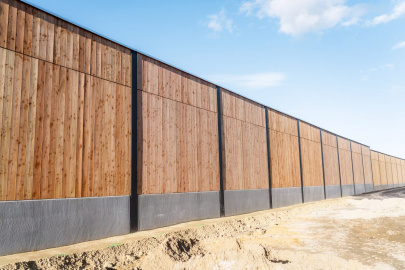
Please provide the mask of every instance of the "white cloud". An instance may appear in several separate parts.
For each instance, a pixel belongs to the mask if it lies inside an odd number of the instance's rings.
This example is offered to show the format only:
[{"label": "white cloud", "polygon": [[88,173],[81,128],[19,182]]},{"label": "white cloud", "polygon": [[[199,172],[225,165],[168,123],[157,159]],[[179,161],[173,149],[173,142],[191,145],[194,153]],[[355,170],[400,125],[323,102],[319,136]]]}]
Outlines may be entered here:
[{"label": "white cloud", "polygon": [[371,25],[373,26],[384,23],[387,23],[391,21],[395,20],[399,18],[405,14],[405,1],[402,1],[402,2],[396,5],[393,10],[390,14],[384,14],[376,17],[372,20]]},{"label": "white cloud", "polygon": [[350,7],[345,4],[345,0],[256,0],[243,3],[240,8],[240,12],[244,13],[248,15],[255,14],[260,18],[275,18],[279,20],[280,28],[280,32],[291,35],[298,35],[310,32],[320,32],[324,30],[332,28],[339,25],[346,26],[357,24],[362,13],[362,9],[358,6]]},{"label": "white cloud", "polygon": [[243,90],[243,89],[250,90],[260,90],[280,85],[286,78],[285,74],[278,72],[264,72],[266,73],[261,73],[242,75],[217,75],[209,76],[211,80],[219,83],[225,85],[234,87]]},{"label": "white cloud", "polygon": [[405,48],[405,41],[401,42],[392,47],[392,50],[400,49],[401,48]]},{"label": "white cloud", "polygon": [[213,14],[208,16],[209,20],[207,27],[212,30],[217,33],[219,32],[226,31],[227,31],[231,33],[233,32],[233,22],[232,20],[227,18],[225,10],[221,10],[218,14]]}]

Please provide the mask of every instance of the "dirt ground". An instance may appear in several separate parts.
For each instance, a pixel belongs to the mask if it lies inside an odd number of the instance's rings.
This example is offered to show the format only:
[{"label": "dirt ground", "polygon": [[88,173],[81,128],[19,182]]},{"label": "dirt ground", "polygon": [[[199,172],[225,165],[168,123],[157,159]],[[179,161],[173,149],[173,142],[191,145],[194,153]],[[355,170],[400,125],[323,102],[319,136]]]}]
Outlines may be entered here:
[{"label": "dirt ground", "polygon": [[359,196],[329,200],[233,217],[193,222],[155,230],[116,237],[48,250],[0,257],[0,269],[174,269],[394,269],[405,269],[405,188]]}]

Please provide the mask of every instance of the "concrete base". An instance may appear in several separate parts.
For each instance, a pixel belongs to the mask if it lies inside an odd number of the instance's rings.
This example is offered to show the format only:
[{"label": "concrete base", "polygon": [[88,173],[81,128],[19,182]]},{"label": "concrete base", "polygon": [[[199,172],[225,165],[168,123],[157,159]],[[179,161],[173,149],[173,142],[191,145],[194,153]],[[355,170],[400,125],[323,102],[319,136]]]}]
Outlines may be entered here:
[{"label": "concrete base", "polygon": [[270,209],[270,204],[269,189],[255,189],[251,190],[224,190],[224,196],[225,216],[229,216],[248,213],[258,211]]},{"label": "concrete base", "polygon": [[220,210],[219,191],[214,191],[210,192],[173,193],[165,194],[155,194],[139,195],[138,200],[138,213],[139,219],[138,230],[148,230],[172,225],[189,221],[220,217]]},{"label": "concrete base", "polygon": [[324,200],[325,199],[324,186],[305,186],[303,187],[304,197],[304,202],[311,202],[315,201]]},{"label": "concrete base", "polygon": [[129,196],[118,196],[116,197],[106,197],[63,199],[41,200],[11,201],[0,202],[0,256],[5,255],[62,246],[119,235],[128,234],[130,231]]},{"label": "concrete base", "polygon": [[355,185],[342,185],[342,197],[355,195],[354,186]]},{"label": "concrete base", "polygon": [[381,185],[375,185],[374,188],[375,191],[379,191],[384,189],[382,188],[385,186]]},{"label": "concrete base", "polygon": [[275,208],[285,207],[288,206],[302,203],[302,196],[301,187],[291,187],[289,188],[272,188],[272,207]]},{"label": "concrete base", "polygon": [[395,188],[400,187],[400,184],[394,184],[394,186]]},{"label": "concrete base", "polygon": [[355,191],[356,195],[362,194],[365,193],[365,185],[363,184],[355,184]]},{"label": "concrete base", "polygon": [[340,185],[332,185],[328,186],[325,186],[326,190],[326,199],[339,198],[341,197],[341,189]]},{"label": "concrete base", "polygon": [[367,184],[366,182],[365,187],[365,192],[370,192],[374,191],[374,187],[373,184]]}]

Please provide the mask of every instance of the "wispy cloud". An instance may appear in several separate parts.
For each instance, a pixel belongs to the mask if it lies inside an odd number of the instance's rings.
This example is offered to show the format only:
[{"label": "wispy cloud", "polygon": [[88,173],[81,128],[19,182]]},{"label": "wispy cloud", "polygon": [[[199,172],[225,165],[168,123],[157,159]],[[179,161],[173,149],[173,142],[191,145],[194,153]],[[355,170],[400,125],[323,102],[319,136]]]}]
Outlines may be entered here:
[{"label": "wispy cloud", "polygon": [[321,32],[339,25],[346,26],[357,24],[364,10],[359,6],[355,6],[351,7],[345,4],[345,0],[263,0],[254,0],[242,4],[239,11],[248,15],[254,14],[260,18],[274,18],[279,20],[280,28],[280,32],[295,36],[311,32]]},{"label": "wispy cloud", "polygon": [[361,71],[362,75],[361,80],[363,81],[367,81],[375,77],[376,76],[376,72],[378,72],[377,74],[381,72],[386,72],[390,70],[394,70],[395,69],[395,65],[393,64],[384,64],[377,67],[370,68],[364,71]]},{"label": "wispy cloud", "polygon": [[231,74],[223,75],[215,75],[209,76],[211,80],[227,86],[235,87],[235,88],[243,90],[261,90],[269,88],[280,85],[286,79],[286,75],[282,73],[278,72],[266,72],[262,73],[251,74],[241,75],[229,75]]},{"label": "wispy cloud", "polygon": [[405,48],[405,41],[401,42],[392,47],[392,50],[396,50],[401,48]]},{"label": "wispy cloud", "polygon": [[208,16],[209,20],[207,24],[208,28],[217,33],[225,31],[232,33],[234,28],[233,21],[226,16],[226,12],[223,8],[219,13],[215,14],[212,14]]},{"label": "wispy cloud", "polygon": [[387,14],[384,14],[376,17],[369,23],[373,26],[380,24],[387,23],[391,21],[395,20],[405,15],[405,1],[403,1],[394,6],[394,7],[391,13]]}]

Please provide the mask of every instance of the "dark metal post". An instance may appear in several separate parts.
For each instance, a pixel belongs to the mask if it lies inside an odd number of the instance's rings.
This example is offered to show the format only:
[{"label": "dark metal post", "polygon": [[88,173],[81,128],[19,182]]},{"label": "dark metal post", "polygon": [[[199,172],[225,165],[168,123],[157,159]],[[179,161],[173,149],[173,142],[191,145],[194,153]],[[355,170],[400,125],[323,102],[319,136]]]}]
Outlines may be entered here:
[{"label": "dark metal post", "polygon": [[270,208],[272,208],[272,192],[271,173],[271,159],[270,146],[269,127],[268,109],[269,108],[265,107],[265,113],[266,129],[266,133],[267,151],[268,171],[268,176],[269,190],[269,194]]},{"label": "dark metal post", "polygon": [[300,128],[299,121],[297,118],[297,122],[298,138],[299,151],[300,163],[300,169],[301,185],[302,201],[303,204],[304,202],[304,198],[303,185],[303,181],[302,164],[301,149],[300,132]]},{"label": "dark metal post", "polygon": [[130,231],[138,231],[138,226],[139,222],[138,215],[138,203],[137,180],[137,52],[131,50],[132,62],[132,76],[131,99],[132,107],[131,116],[131,184],[130,207]]},{"label": "dark metal post", "polygon": [[341,197],[343,197],[342,187],[341,178],[341,173],[340,162],[339,147],[338,141],[338,137],[336,135],[337,149],[338,160],[339,174],[340,185],[341,193]]},{"label": "dark metal post", "polygon": [[326,189],[325,174],[324,161],[323,148],[322,135],[322,131],[320,128],[320,139],[321,147],[322,163],[323,176],[324,192],[324,197],[326,200]]},{"label": "dark metal post", "polygon": [[223,152],[222,143],[222,117],[221,96],[221,90],[219,86],[217,86],[217,105],[218,127],[218,140],[219,162],[219,173],[220,189],[219,194],[220,198],[220,216],[223,217],[225,216],[224,195],[223,174],[223,163],[222,150]]},{"label": "dark metal post", "polygon": [[354,194],[357,195],[356,192],[355,182],[354,175],[354,171],[353,160],[352,153],[352,149],[351,145],[352,143],[350,140],[350,150],[351,156],[352,170],[353,180],[354,190]]}]

